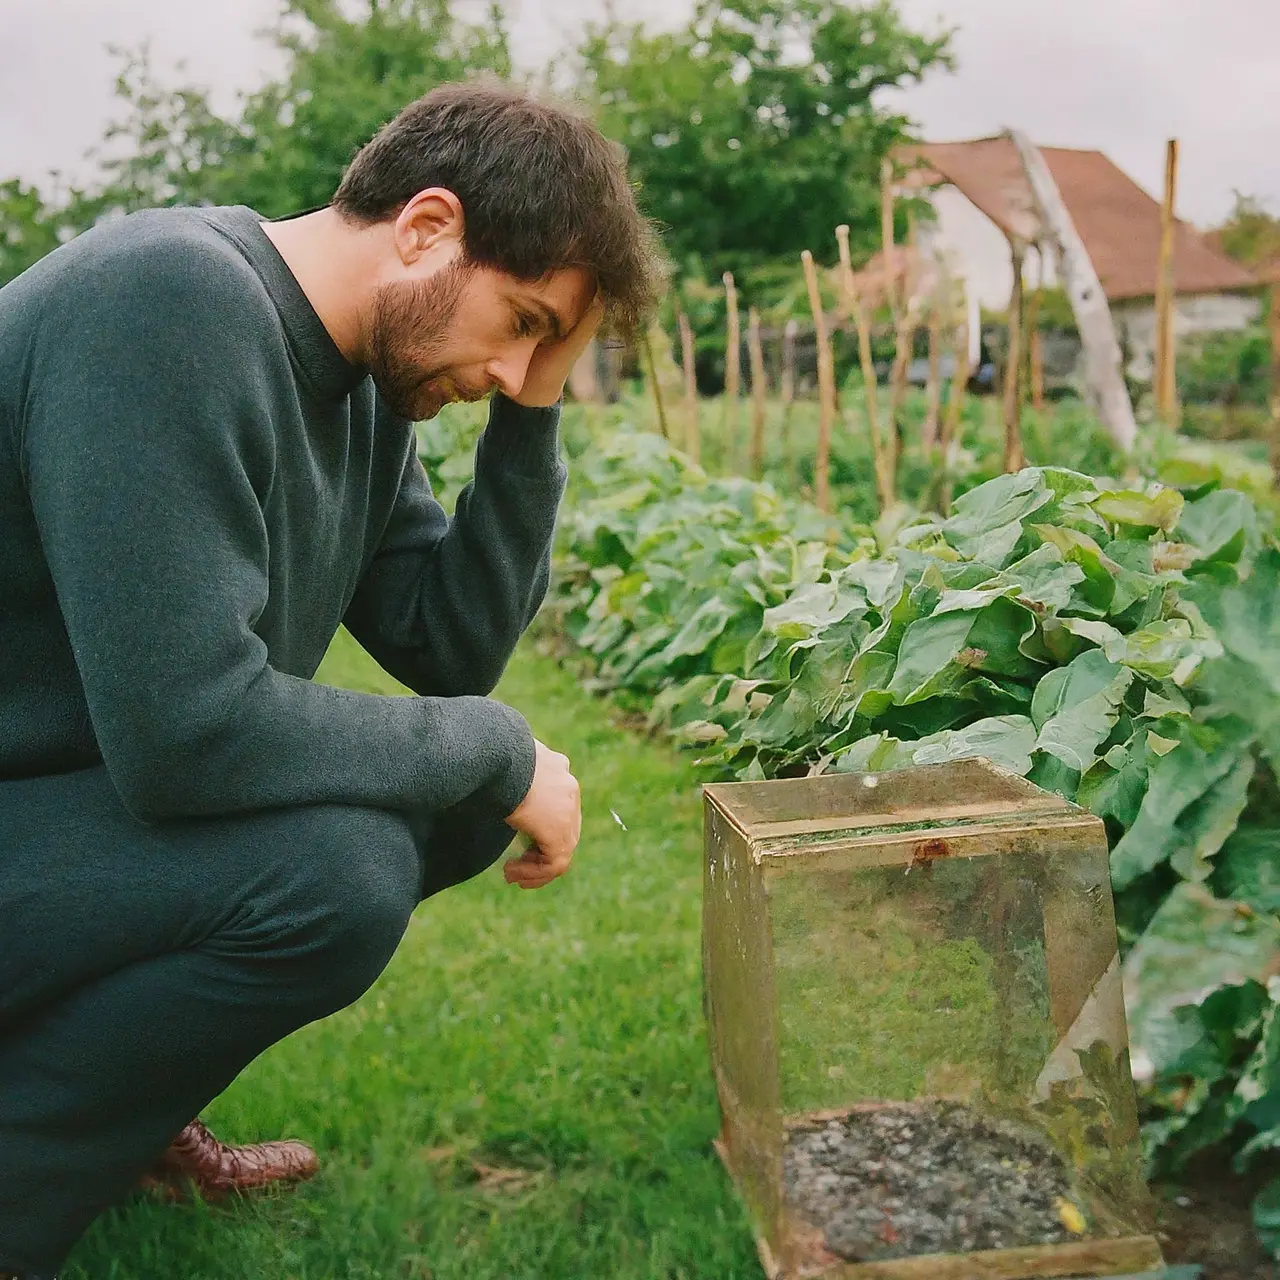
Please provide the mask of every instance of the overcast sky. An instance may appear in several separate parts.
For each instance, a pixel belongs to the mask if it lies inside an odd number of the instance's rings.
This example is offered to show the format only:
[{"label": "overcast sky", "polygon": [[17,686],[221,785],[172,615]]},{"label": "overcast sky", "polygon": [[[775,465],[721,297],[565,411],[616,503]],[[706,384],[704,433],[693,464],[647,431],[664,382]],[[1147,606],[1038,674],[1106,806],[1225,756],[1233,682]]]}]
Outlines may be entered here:
[{"label": "overcast sky", "polygon": [[[1040,0],[900,0],[900,8],[917,26],[957,26],[955,75],[937,74],[902,97],[902,106],[931,141],[985,136],[1008,126],[1021,126],[1040,144],[1102,149],[1153,194],[1161,189],[1165,138],[1182,140],[1179,215],[1206,226],[1230,210],[1233,188],[1261,196],[1280,212],[1280,0],[1074,0],[1067,6]],[[133,47],[148,39],[162,74],[184,59],[187,79],[211,88],[217,105],[233,106],[236,92],[257,85],[274,67],[270,48],[253,34],[276,14],[275,0],[0,0],[0,176],[40,180],[49,170],[84,175],[83,152],[99,138],[112,110],[113,63],[106,45]],[[582,21],[601,14],[604,0],[513,0],[509,5],[517,62],[536,67],[560,48]],[[691,0],[626,0],[625,12],[663,22],[679,21]]]}]

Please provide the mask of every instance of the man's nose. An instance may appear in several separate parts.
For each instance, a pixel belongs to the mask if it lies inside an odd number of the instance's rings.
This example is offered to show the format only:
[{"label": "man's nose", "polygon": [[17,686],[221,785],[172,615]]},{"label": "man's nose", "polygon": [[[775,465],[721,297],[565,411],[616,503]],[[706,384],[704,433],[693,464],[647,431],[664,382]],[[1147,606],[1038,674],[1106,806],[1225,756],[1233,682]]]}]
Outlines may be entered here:
[{"label": "man's nose", "polygon": [[488,363],[487,372],[499,389],[508,396],[513,396],[519,393],[524,384],[533,355],[538,345],[536,339],[516,344],[504,351],[502,355]]}]

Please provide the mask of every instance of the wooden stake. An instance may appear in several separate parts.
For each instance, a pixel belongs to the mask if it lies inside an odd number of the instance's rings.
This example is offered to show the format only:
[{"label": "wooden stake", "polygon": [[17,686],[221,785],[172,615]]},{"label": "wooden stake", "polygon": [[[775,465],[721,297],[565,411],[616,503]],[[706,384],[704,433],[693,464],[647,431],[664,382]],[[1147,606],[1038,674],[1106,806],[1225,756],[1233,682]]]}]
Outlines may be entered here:
[{"label": "wooden stake", "polygon": [[792,317],[785,324],[783,334],[781,388],[782,410],[782,420],[780,428],[784,466],[792,488],[797,486],[791,435],[791,419],[795,388],[796,341],[798,329],[797,321]]},{"label": "wooden stake", "polygon": [[971,371],[968,299],[964,283],[960,280],[958,290],[959,311],[953,346],[953,373],[945,414],[943,418],[939,454],[939,511],[949,515],[951,503],[951,484],[948,472],[953,445],[958,441],[963,404]]},{"label": "wooden stake", "polygon": [[848,225],[842,224],[836,228],[839,251],[841,289],[845,310],[851,314],[857,327],[860,363],[863,379],[868,429],[871,440],[878,498],[882,512],[892,504],[894,495],[889,480],[888,461],[879,426],[877,381],[871,347],[871,330],[870,319],[864,299],[857,294],[851,266]]},{"label": "wooden stake", "polygon": [[922,434],[922,446],[926,456],[932,454],[938,441],[940,422],[942,379],[941,367],[943,338],[942,333],[943,312],[947,289],[945,277],[940,276],[931,302],[928,328],[929,340],[928,372],[926,390],[926,413]]},{"label": "wooden stake", "polygon": [[1270,410],[1271,461],[1273,476],[1273,487],[1280,492],[1280,284],[1272,284],[1270,288],[1271,387]]},{"label": "wooden stake", "polygon": [[1177,418],[1176,374],[1176,350],[1174,332],[1176,297],[1173,274],[1176,222],[1176,200],[1179,144],[1175,138],[1167,142],[1164,198],[1161,213],[1161,232],[1156,289],[1156,318],[1154,386],[1157,413],[1166,424],[1174,425]]},{"label": "wooden stake", "polygon": [[1025,250],[1023,242],[1015,238],[1010,241],[1014,280],[1008,315],[1008,340],[1003,382],[1003,406],[1005,433],[1004,468],[1007,473],[1021,470],[1024,464],[1020,425],[1021,397],[1020,393],[1024,312],[1023,269]]},{"label": "wooden stake", "polygon": [[722,278],[726,293],[727,339],[725,373],[725,403],[721,449],[721,471],[732,471],[738,463],[737,430],[741,375],[740,364],[740,326],[737,291],[732,272],[725,271]]},{"label": "wooden stake", "polygon": [[680,337],[684,380],[685,414],[685,452],[694,463],[700,462],[700,433],[699,410],[696,381],[694,343],[688,316],[682,311],[678,313],[678,325]]},{"label": "wooden stake", "polygon": [[881,230],[886,302],[893,317],[898,319],[898,306],[893,259],[895,243],[894,215],[893,169],[891,160],[887,156],[882,160],[881,173]]},{"label": "wooden stake", "polygon": [[1041,412],[1045,406],[1043,344],[1040,326],[1044,287],[1044,248],[1037,245],[1037,283],[1029,302],[1026,328],[1028,335],[1030,392],[1032,407]]},{"label": "wooden stake", "polygon": [[751,388],[753,415],[750,454],[750,476],[758,481],[763,475],[765,418],[767,387],[763,351],[761,343],[759,314],[754,306],[749,308],[748,323],[748,342],[751,376]]},{"label": "wooden stake", "polygon": [[796,339],[798,331],[798,322],[792,318],[787,320],[783,330],[782,363],[780,386],[780,394],[783,405],[788,405],[793,402],[795,393],[796,353]]},{"label": "wooden stake", "polygon": [[643,330],[641,336],[642,348],[646,359],[660,432],[665,440],[670,438],[653,348],[648,330]]},{"label": "wooden stake", "polygon": [[817,343],[817,357],[820,403],[819,433],[815,469],[816,506],[824,513],[830,510],[829,479],[829,464],[831,433],[834,416],[834,372],[823,307],[812,253],[806,249],[801,254]]},{"label": "wooden stake", "polygon": [[908,369],[914,350],[915,333],[919,323],[921,300],[917,295],[918,259],[916,252],[914,220],[909,219],[908,244],[905,251],[905,269],[903,275],[903,293],[895,323],[895,356],[891,371],[889,391],[888,484],[890,493],[896,493],[897,470],[904,447],[904,435],[901,410],[906,393]]}]

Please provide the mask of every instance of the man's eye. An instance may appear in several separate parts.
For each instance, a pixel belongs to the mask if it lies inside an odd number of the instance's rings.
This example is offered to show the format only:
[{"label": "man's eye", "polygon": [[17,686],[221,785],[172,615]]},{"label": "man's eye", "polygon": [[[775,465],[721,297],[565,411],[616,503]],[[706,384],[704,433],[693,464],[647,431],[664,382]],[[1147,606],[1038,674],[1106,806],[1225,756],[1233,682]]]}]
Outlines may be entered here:
[{"label": "man's eye", "polygon": [[537,330],[538,324],[537,318],[528,313],[518,313],[516,319],[516,332],[518,336],[523,337],[531,336]]}]

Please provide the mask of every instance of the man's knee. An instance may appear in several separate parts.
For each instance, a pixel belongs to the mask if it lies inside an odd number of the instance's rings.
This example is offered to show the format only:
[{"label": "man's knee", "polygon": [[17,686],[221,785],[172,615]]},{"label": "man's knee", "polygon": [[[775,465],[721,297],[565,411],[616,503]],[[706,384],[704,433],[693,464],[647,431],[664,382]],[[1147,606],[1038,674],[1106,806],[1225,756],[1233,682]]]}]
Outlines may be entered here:
[{"label": "man's knee", "polygon": [[272,951],[300,960],[319,981],[317,989],[328,1013],[354,1001],[372,984],[394,954],[420,896],[421,862],[406,822],[393,812],[344,806],[317,806],[300,812],[291,835],[295,843],[268,907],[277,930]]}]

